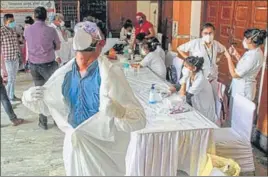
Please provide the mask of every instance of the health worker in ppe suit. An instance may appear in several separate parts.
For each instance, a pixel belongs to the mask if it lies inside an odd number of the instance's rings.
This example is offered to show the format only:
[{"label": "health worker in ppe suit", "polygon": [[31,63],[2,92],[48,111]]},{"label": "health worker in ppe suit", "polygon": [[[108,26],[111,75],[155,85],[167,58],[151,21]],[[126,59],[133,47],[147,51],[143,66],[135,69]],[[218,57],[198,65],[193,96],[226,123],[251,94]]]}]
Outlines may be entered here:
[{"label": "health worker in ppe suit", "polygon": [[66,63],[70,60],[71,56],[71,46],[69,42],[68,44],[68,37],[67,33],[64,29],[65,22],[64,21],[64,17],[62,14],[56,13],[58,14],[54,14],[49,17],[50,22],[51,22],[49,26],[53,27],[57,32],[58,35],[61,42],[61,46],[60,50],[56,51],[55,52],[56,58],[55,60],[59,63],[57,64],[62,65]]},{"label": "health worker in ppe suit", "polygon": [[189,56],[195,56],[202,57],[204,58],[204,62],[203,69],[204,75],[212,85],[214,97],[216,102],[217,94],[217,90],[218,68],[218,63],[220,60],[221,56],[223,56],[225,49],[225,47],[221,44],[218,41],[214,40],[215,31],[215,27],[211,23],[207,23],[202,26],[201,32],[202,38],[195,39],[188,42],[179,46],[178,49],[177,49],[181,56],[185,59]]},{"label": "health worker in ppe suit", "polygon": [[66,134],[63,149],[63,154],[65,167],[67,175],[76,176],[94,176],[103,175],[120,176],[125,175],[125,157],[130,137],[130,132],[144,128],[146,123],[144,110],[134,95],[122,71],[118,66],[114,65],[105,57],[100,55],[102,49],[105,43],[104,38],[100,30],[95,23],[89,22],[81,22],[76,25],[75,30],[75,35],[73,41],[73,47],[76,52],[76,57],[56,71],[43,87],[33,87],[24,92],[22,100],[25,106],[33,111],[47,115],[51,115],[56,122],[58,126]]}]

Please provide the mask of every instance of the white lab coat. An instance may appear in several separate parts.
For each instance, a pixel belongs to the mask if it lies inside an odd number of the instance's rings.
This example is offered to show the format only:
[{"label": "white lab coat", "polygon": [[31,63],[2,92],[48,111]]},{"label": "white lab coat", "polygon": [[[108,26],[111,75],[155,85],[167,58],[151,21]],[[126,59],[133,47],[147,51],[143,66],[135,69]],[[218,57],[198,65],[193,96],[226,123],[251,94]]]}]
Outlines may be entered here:
[{"label": "white lab coat", "polygon": [[232,94],[233,98],[236,94],[239,94],[247,98],[252,101],[254,100],[256,93],[256,85],[257,83],[256,78],[262,66],[264,61],[264,57],[263,53],[259,47],[257,48],[252,50],[248,50],[241,58],[238,62],[235,71],[240,77],[241,78],[233,78],[231,87],[232,89]]},{"label": "white lab coat", "polygon": [[24,105],[36,113],[41,113],[45,115],[51,115],[56,122],[59,128],[65,133],[65,137],[63,149],[63,155],[66,172],[67,175],[76,176],[96,176],[103,175],[120,176],[125,175],[125,157],[129,141],[130,141],[130,132],[143,128],[146,124],[144,111],[138,100],[137,100],[124,76],[123,71],[117,66],[112,64],[104,57],[99,57],[99,64],[101,80],[100,93],[100,107],[106,104],[102,101],[102,97],[108,94],[111,99],[115,100],[120,104],[126,108],[125,116],[121,119],[113,117],[106,117],[103,112],[98,112],[90,118],[74,129],[68,122],[69,107],[64,101],[62,93],[62,84],[64,80],[65,74],[71,70],[74,60],[72,60],[55,72],[43,87],[45,88],[44,96],[44,100],[29,102],[26,97],[28,91],[24,93],[22,98]]},{"label": "white lab coat", "polygon": [[[225,47],[217,41],[213,40],[212,45],[212,46],[208,51],[211,57],[212,56],[213,56],[212,60],[209,59],[208,54],[205,47],[205,42],[200,38],[196,39],[195,39],[188,42],[179,46],[178,49],[184,52],[190,52],[190,56],[194,56],[203,57],[204,59],[203,71],[205,77],[210,77],[207,79],[211,80],[215,79],[216,81],[218,77],[218,75],[217,54],[225,51]],[[212,51],[213,51],[213,55],[211,55]]]},{"label": "white lab coat", "polygon": [[155,49],[155,51],[148,53],[145,57],[141,62],[140,64],[144,67],[148,67],[149,68],[157,75],[161,78],[164,79],[166,78],[166,69],[165,64],[161,57],[159,55],[157,51]]},{"label": "white lab coat", "polygon": [[165,51],[162,49],[163,48],[158,45],[156,49],[156,51],[162,59],[164,62],[165,64]]},{"label": "white lab coat", "polygon": [[207,118],[211,120],[211,121],[215,123],[217,120],[215,105],[215,103],[212,89],[211,85],[207,79],[204,76],[202,71],[199,71],[195,76],[193,83],[192,81],[192,85],[190,88],[190,76],[186,82],[186,91],[192,94],[193,94],[192,99],[192,106]]},{"label": "white lab coat", "polygon": [[62,60],[61,66],[62,65],[67,62],[71,59],[71,53],[72,45],[70,45],[69,41],[68,43],[68,38],[66,39],[67,35],[65,38],[63,35],[60,29],[53,23],[51,23],[50,26],[54,28],[56,30],[59,37],[61,43],[61,47],[60,50],[55,51],[55,55],[57,59],[59,56]]}]

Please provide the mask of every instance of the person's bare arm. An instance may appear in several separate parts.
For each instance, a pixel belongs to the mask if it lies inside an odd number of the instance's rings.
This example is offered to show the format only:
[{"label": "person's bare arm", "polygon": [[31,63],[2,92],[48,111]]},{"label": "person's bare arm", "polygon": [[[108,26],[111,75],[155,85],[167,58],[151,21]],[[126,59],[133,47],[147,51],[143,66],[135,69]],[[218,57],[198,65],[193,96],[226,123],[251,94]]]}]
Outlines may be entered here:
[{"label": "person's bare arm", "polygon": [[228,66],[230,74],[231,74],[232,78],[240,78],[240,77],[235,71],[235,66],[230,55],[226,50],[224,54],[226,57],[228,62]]},{"label": "person's bare arm", "polygon": [[149,28],[149,30],[150,34],[144,37],[147,38],[155,37],[155,31],[153,27]]},{"label": "person's bare arm", "polygon": [[180,91],[179,92],[180,96],[185,96],[186,94],[186,83],[183,83],[181,86]]},{"label": "person's bare arm", "polygon": [[188,52],[185,52],[178,49],[179,54],[184,58],[181,59],[186,59],[189,55],[188,56]]}]

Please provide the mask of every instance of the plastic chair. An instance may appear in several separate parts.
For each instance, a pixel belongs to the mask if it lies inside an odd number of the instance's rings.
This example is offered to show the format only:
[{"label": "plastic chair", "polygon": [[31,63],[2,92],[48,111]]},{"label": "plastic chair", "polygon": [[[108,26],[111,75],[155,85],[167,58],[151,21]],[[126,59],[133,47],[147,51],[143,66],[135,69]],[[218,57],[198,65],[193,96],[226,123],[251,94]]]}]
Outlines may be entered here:
[{"label": "plastic chair", "polygon": [[252,128],[253,124],[254,112],[256,108],[255,104],[251,101],[242,96],[237,94],[234,98],[233,103],[231,128],[223,128],[214,130],[214,139],[216,146],[216,155],[224,157],[233,159],[239,164],[241,168],[241,172],[255,172],[254,160],[253,155],[251,144],[251,138]]},{"label": "plastic chair", "polygon": [[168,67],[173,64],[173,60],[176,56],[177,58],[177,53],[172,51],[167,51],[165,59],[165,63],[166,67]]},{"label": "plastic chair", "polygon": [[178,84],[181,76],[183,65],[183,60],[181,58],[177,57],[176,56],[173,60],[173,65],[175,66],[177,73],[177,82]]}]

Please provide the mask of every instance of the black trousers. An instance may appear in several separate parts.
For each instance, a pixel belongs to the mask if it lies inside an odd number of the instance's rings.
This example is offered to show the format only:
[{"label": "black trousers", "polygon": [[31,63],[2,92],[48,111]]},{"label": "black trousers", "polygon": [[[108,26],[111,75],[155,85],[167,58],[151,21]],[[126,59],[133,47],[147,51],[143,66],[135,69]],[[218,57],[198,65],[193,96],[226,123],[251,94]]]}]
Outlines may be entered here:
[{"label": "black trousers", "polygon": [[5,111],[9,117],[10,120],[13,120],[17,118],[16,114],[15,114],[9,99],[7,93],[6,89],[3,83],[2,77],[0,75],[0,90],[1,94],[0,96],[2,105],[3,105]]},{"label": "black trousers", "polygon": [[[34,64],[30,62],[30,69],[31,73],[35,86],[43,86],[45,83],[50,77],[58,68],[58,63],[55,61],[53,61],[53,62],[41,64]],[[42,124],[47,124],[47,117],[41,114],[39,116],[39,122]]]}]

